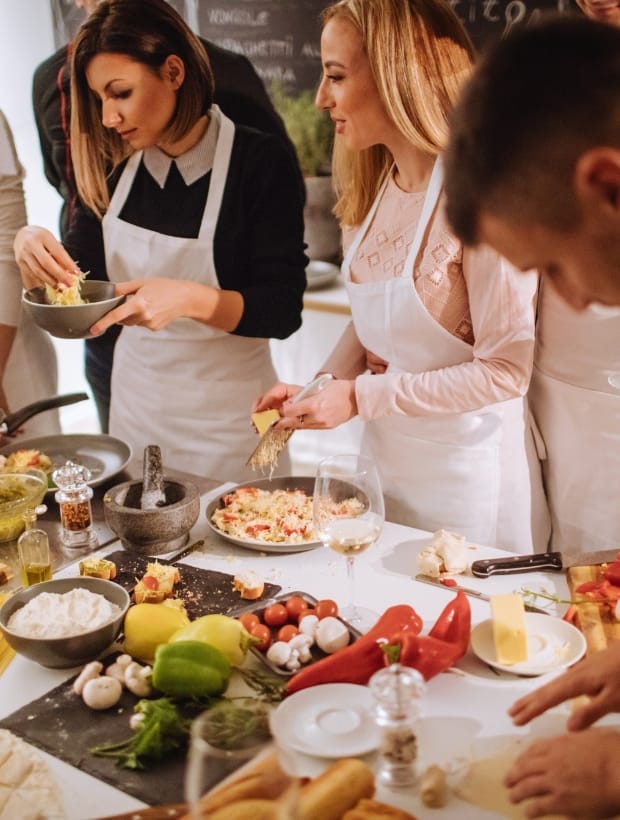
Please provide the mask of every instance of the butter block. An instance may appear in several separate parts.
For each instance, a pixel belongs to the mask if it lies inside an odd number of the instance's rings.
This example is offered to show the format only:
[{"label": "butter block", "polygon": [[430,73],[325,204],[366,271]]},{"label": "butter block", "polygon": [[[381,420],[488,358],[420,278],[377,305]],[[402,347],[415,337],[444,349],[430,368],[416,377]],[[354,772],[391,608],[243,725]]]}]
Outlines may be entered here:
[{"label": "butter block", "polygon": [[510,665],[527,660],[528,656],[527,647],[527,632],[524,606],[522,597],[515,593],[492,595],[490,600],[493,629],[493,635],[497,661],[499,663]]},{"label": "butter block", "polygon": [[260,436],[264,434],[272,424],[280,418],[280,412],[276,409],[271,409],[257,413],[253,413],[251,417],[252,421]]}]

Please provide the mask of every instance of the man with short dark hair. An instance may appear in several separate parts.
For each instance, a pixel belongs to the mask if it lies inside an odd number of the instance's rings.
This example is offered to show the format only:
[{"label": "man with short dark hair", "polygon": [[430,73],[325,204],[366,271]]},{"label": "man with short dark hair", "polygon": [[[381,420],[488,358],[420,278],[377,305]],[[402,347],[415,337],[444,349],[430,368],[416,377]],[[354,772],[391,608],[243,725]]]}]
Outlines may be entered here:
[{"label": "man with short dark hair", "polygon": [[620,305],[620,29],[578,16],[553,18],[511,34],[484,57],[454,111],[450,144],[445,157],[448,217],[457,235],[469,244],[488,243],[522,270],[536,268],[542,273],[534,370],[528,398],[545,444],[541,454],[552,523],[552,548],[566,552],[602,549],[620,542],[620,311],[600,306]]},{"label": "man with short dark hair", "polygon": [[[554,530],[552,545],[563,550],[607,547],[620,544],[620,312],[620,280],[620,28],[579,17],[554,18],[514,32],[484,56],[454,110],[450,142],[444,159],[448,218],[456,234],[468,245],[489,244],[522,270],[537,268],[543,273],[531,403],[546,444],[545,479]],[[515,762],[505,780],[513,803],[527,800],[526,817],[554,814],[608,818],[620,811],[620,783],[615,762],[620,751],[620,732],[613,729],[588,729],[533,743]],[[569,722],[571,730],[584,729],[605,712],[618,710],[620,654],[613,648],[595,655],[538,692],[532,692],[514,705],[510,713],[519,725],[568,698],[587,693],[593,708],[581,708]]]}]

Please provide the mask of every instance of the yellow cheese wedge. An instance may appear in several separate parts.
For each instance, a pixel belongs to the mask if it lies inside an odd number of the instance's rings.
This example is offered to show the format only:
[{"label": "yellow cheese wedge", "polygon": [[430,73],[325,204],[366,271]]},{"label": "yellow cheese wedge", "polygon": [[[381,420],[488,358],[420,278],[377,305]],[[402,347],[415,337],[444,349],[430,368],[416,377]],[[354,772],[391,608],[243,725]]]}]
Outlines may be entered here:
[{"label": "yellow cheese wedge", "polygon": [[492,595],[490,600],[493,626],[493,633],[496,656],[498,663],[510,665],[527,660],[527,633],[523,600],[519,594],[510,594]]},{"label": "yellow cheese wedge", "polygon": [[262,412],[252,414],[251,419],[261,437],[272,424],[280,418],[280,412],[276,409],[270,409]]}]

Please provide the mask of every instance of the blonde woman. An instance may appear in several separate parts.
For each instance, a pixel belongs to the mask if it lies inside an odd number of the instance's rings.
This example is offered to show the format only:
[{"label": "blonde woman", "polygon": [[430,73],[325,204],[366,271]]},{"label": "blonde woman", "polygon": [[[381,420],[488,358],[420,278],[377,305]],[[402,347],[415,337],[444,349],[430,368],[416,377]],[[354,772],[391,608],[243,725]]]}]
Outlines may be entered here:
[{"label": "blonde woman", "polygon": [[333,428],[357,414],[366,422],[362,449],[374,457],[382,477],[388,519],[425,529],[450,528],[479,543],[493,544],[520,552],[545,549],[548,537],[547,514],[525,396],[530,379],[534,342],[534,303],[538,286],[535,273],[518,276],[494,251],[465,249],[448,229],[443,210],[441,153],[447,140],[449,111],[472,66],[472,47],[463,27],[444,0],[342,0],[324,10],[321,45],[323,76],[315,102],[329,113],[337,128],[333,170],[338,197],[336,211],[343,228],[344,255],[343,271],[354,319],[322,369],[337,376],[318,396],[290,404],[299,386],[278,384],[256,402],[257,409],[281,406],[281,427]]}]

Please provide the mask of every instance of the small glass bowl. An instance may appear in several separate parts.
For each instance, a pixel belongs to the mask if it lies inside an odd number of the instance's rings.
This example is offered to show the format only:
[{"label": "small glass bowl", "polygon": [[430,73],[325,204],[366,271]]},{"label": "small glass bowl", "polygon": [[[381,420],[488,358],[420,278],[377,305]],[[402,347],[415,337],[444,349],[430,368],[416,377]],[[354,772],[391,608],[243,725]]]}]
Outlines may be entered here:
[{"label": "small glass bowl", "polygon": [[24,512],[40,505],[44,498],[48,489],[47,475],[42,471],[34,468],[22,473],[0,473],[0,543],[16,539],[25,530]]}]

